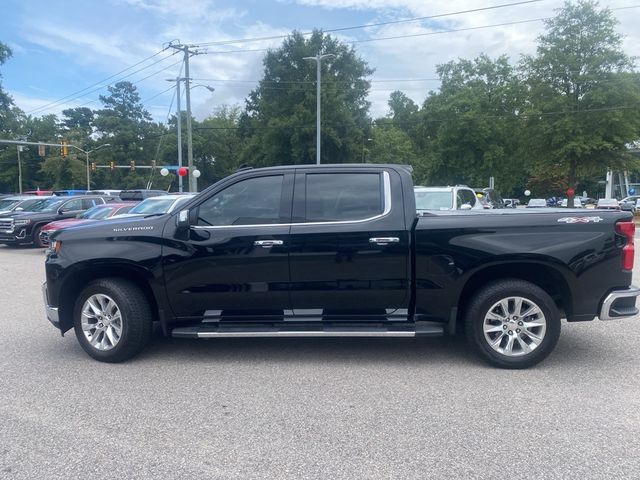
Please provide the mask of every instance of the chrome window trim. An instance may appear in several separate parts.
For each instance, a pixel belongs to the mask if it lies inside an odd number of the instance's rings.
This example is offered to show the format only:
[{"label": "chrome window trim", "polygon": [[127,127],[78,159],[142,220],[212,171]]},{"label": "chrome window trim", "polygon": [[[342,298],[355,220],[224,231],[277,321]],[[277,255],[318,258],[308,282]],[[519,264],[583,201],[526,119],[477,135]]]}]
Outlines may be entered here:
[{"label": "chrome window trim", "polygon": [[379,219],[385,217],[390,213],[392,206],[392,202],[390,181],[390,177],[388,171],[383,171],[383,188],[384,194],[383,198],[384,202],[384,209],[382,213],[365,219],[337,221],[315,222],[285,223],[260,224],[238,225],[206,226],[193,225],[190,228],[197,230],[212,230],[232,228],[245,228],[268,227],[299,226],[337,225],[352,224],[359,224]]}]

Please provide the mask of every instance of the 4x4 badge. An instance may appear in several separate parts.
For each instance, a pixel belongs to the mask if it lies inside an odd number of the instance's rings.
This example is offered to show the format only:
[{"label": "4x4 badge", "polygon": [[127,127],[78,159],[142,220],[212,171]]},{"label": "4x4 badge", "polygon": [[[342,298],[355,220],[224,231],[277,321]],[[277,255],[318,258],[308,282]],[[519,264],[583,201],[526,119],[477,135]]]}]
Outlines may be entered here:
[{"label": "4x4 badge", "polygon": [[586,216],[584,217],[564,217],[557,220],[557,222],[561,222],[569,224],[582,223],[591,223],[589,222],[598,223],[604,220],[602,217],[596,216]]}]

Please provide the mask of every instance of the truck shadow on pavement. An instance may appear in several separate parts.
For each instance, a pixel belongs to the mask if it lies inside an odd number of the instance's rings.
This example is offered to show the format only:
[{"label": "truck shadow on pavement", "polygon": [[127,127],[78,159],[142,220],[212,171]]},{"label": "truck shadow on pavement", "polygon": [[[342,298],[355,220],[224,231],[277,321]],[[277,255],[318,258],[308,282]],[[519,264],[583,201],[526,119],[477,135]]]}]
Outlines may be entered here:
[{"label": "truck shadow on pavement", "polygon": [[[283,338],[250,338],[184,339],[166,338],[157,330],[150,345],[139,357],[139,361],[151,362],[163,359],[180,362],[203,363],[219,362],[248,363],[265,362],[307,364],[376,364],[421,365],[474,366],[492,368],[473,352],[463,336],[428,338]],[[619,355],[610,349],[606,339],[591,341],[583,336],[581,332],[568,329],[562,333],[557,348],[541,365],[546,366],[566,366],[575,364],[584,367],[596,367],[606,361],[616,364],[629,359],[622,351]]]},{"label": "truck shadow on pavement", "polygon": [[468,349],[465,338],[459,337],[421,338],[296,338],[251,338],[185,339],[165,338],[157,331],[151,343],[140,358],[147,360],[171,356],[173,360],[184,360],[194,362],[244,362],[248,363],[270,361],[302,364],[353,363],[373,364],[441,362],[467,364],[479,361]]}]

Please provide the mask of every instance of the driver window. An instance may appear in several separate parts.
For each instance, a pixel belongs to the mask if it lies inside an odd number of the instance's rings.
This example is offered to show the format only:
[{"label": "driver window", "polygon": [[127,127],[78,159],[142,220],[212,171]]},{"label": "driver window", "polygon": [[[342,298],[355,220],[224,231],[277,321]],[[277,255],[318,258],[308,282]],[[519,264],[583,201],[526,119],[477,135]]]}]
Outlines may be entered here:
[{"label": "driver window", "polygon": [[474,193],[468,190],[460,190],[458,194],[460,198],[460,204],[461,206],[467,204],[472,208],[474,207],[476,202],[476,198]]},{"label": "driver window", "polygon": [[283,175],[272,175],[274,176],[257,177],[248,179],[235,183],[208,199],[199,206],[198,213],[198,226],[221,226],[267,224],[287,223],[288,219],[280,218],[280,212],[282,195]]},{"label": "driver window", "polygon": [[64,205],[60,208],[64,212],[77,211],[83,209],[82,204],[82,199],[74,199],[63,204]]}]

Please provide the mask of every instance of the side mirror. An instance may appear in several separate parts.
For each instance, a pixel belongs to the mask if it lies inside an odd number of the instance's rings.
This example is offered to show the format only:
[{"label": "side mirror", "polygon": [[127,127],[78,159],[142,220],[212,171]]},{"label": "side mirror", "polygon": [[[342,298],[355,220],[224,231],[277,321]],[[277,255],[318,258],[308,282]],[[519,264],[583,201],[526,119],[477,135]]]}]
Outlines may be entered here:
[{"label": "side mirror", "polygon": [[178,214],[176,218],[176,225],[178,229],[188,229],[190,226],[190,219],[189,210],[181,210]]},{"label": "side mirror", "polygon": [[59,215],[63,215],[61,214],[65,213],[65,210],[63,208],[59,208],[61,209],[58,209],[57,214]]},{"label": "side mirror", "polygon": [[472,208],[472,206],[470,204],[466,203],[461,206],[461,210],[471,210]]}]

